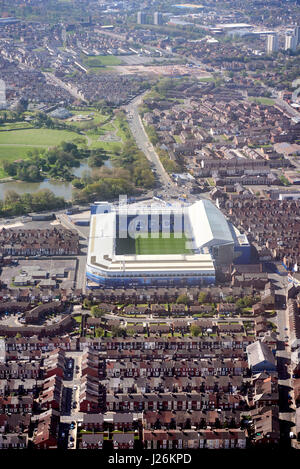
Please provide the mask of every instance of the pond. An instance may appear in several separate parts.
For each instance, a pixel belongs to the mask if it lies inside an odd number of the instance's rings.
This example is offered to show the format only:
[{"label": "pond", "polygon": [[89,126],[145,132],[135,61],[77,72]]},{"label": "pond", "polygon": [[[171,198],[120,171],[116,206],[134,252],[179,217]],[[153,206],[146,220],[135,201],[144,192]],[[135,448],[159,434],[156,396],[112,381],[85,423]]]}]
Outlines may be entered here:
[{"label": "pond", "polygon": [[[70,182],[57,181],[53,179],[46,179],[41,182],[23,182],[11,181],[3,183],[0,183],[0,200],[4,199],[6,191],[12,190],[19,194],[29,193],[33,193],[41,189],[48,189],[54,192],[56,196],[64,197],[65,200],[68,201],[72,199],[72,195],[73,187]],[[75,176],[80,178],[84,173],[89,173],[93,170],[88,165],[88,164],[85,160],[78,168],[74,168],[73,173]],[[104,165],[111,168],[112,167],[111,160],[106,160]]]}]

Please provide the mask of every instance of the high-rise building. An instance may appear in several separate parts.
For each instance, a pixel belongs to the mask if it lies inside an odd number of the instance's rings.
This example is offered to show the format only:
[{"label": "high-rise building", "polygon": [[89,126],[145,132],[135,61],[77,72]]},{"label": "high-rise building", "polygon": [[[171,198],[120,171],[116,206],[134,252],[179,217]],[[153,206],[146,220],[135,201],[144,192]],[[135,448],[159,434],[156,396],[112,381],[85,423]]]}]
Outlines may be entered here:
[{"label": "high-rise building", "polygon": [[0,109],[5,109],[7,104],[6,101],[6,84],[4,80],[0,79]]},{"label": "high-rise building", "polygon": [[161,25],[163,24],[163,20],[162,15],[160,12],[155,12],[154,15],[154,24],[157,25]]},{"label": "high-rise building", "polygon": [[288,35],[288,33],[285,37],[285,50],[290,50],[295,51],[297,46],[297,37],[293,35]]},{"label": "high-rise building", "polygon": [[62,40],[64,43],[66,42],[67,38],[66,28],[64,27],[63,26],[61,34]]},{"label": "high-rise building", "polygon": [[297,43],[298,44],[300,44],[300,26],[296,26],[294,29],[294,36],[296,37]]},{"label": "high-rise building", "polygon": [[267,36],[267,53],[270,54],[278,51],[278,37],[276,34],[272,34]]},{"label": "high-rise building", "polygon": [[146,14],[144,12],[140,11],[137,14],[137,24],[145,24],[146,22]]}]

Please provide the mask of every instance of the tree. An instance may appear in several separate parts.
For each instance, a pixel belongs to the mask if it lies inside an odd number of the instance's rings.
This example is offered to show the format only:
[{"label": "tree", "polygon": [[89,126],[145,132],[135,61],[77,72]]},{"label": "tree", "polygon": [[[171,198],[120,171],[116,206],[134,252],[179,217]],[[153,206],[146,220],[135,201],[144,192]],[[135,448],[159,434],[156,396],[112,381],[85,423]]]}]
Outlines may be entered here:
[{"label": "tree", "polygon": [[208,300],[208,293],[206,292],[200,292],[198,298],[198,302],[201,304],[206,303]]},{"label": "tree", "polygon": [[189,299],[188,295],[184,294],[177,296],[177,298],[176,303],[179,304],[185,304],[185,305],[189,304],[190,299]]},{"label": "tree", "polygon": [[108,159],[108,157],[107,152],[101,149],[97,150],[93,150],[91,151],[91,155],[88,160],[88,162],[89,166],[94,167],[101,167],[104,163],[104,161]]},{"label": "tree", "polygon": [[99,306],[95,305],[91,307],[91,313],[94,317],[99,318],[103,317],[105,313],[106,312],[102,310]]},{"label": "tree", "polygon": [[191,334],[195,337],[199,336],[201,333],[201,327],[200,327],[196,325],[192,324],[190,328]]},{"label": "tree", "polygon": [[76,189],[81,189],[85,186],[84,185],[81,181],[80,179],[76,178],[72,180],[72,183],[73,187],[78,188]]},{"label": "tree", "polygon": [[245,307],[249,307],[253,305],[253,298],[250,296],[245,296],[244,299],[244,303]]},{"label": "tree", "polygon": [[89,299],[85,298],[83,301],[83,306],[86,310],[87,309],[91,308],[92,303],[91,302]]},{"label": "tree", "polygon": [[232,296],[227,296],[225,299],[226,302],[229,303],[234,303],[235,301],[234,297]]},{"label": "tree", "polygon": [[118,326],[112,326],[111,332],[112,332],[113,337],[122,337],[124,334],[125,330],[122,328]]},{"label": "tree", "polygon": [[236,306],[240,309],[244,307],[244,300],[241,298],[239,298],[236,302]]},{"label": "tree", "polygon": [[102,337],[104,334],[104,329],[100,327],[98,328],[96,328],[95,332],[95,336],[98,337]]}]

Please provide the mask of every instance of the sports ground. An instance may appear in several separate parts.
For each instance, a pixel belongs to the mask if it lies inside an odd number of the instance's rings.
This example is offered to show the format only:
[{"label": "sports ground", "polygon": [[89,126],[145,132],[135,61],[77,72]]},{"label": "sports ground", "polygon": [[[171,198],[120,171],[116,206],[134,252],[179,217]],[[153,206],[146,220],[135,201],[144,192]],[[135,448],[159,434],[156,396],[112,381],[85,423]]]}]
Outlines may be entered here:
[{"label": "sports ground", "polygon": [[151,238],[148,234],[148,238],[140,237],[135,239],[131,238],[121,239],[120,238],[116,240],[116,255],[128,255],[132,254],[141,255],[157,255],[180,254],[186,254],[191,253],[191,250],[186,248],[187,238],[183,235],[180,237],[176,237],[176,234],[172,233],[171,232],[168,238],[163,238],[161,232],[158,238]]}]

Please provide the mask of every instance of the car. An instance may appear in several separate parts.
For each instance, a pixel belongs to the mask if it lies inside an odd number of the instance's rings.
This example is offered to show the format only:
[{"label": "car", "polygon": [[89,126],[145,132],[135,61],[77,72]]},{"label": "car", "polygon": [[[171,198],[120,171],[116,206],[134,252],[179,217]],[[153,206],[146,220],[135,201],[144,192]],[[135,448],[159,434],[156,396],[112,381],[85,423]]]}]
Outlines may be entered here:
[{"label": "car", "polygon": [[71,435],[70,440],[72,442],[74,442],[74,439]]},{"label": "car", "polygon": [[77,405],[77,403],[75,400],[73,403],[73,409],[76,409]]},{"label": "car", "polygon": [[73,390],[77,390],[78,388],[75,384],[73,387]]}]

